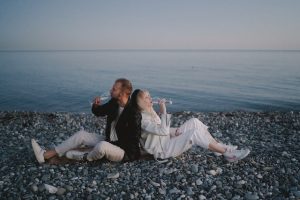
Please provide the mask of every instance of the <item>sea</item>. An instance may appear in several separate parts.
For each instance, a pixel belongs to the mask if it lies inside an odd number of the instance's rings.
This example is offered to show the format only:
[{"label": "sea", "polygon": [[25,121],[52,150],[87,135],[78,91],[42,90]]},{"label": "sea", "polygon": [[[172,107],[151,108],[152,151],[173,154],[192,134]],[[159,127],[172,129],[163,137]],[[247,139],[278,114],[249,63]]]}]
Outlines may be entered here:
[{"label": "sea", "polygon": [[300,51],[296,50],[69,50],[54,50],[44,51],[0,51],[0,111],[23,111],[91,113],[91,102],[95,96],[99,96],[109,91],[115,80],[119,78],[127,78],[132,82],[134,89],[148,89],[152,97],[171,99],[172,103],[167,105],[167,110],[172,113],[184,111],[207,112],[250,111],[256,112],[273,111],[300,111]]}]

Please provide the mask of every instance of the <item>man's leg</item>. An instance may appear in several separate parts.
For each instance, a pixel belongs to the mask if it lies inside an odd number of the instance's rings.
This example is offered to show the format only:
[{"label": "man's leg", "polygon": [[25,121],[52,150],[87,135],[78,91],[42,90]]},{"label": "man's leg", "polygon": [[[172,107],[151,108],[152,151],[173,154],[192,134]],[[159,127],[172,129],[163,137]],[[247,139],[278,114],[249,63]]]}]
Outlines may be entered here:
[{"label": "man's leg", "polygon": [[67,151],[80,147],[81,145],[85,145],[91,147],[93,147],[98,143],[103,140],[104,140],[104,137],[100,135],[94,133],[90,133],[85,131],[79,131],[62,143],[55,147],[55,152],[60,156],[64,155]]},{"label": "man's leg", "polygon": [[92,146],[93,147],[102,140],[104,140],[103,136],[92,133],[89,133],[85,131],[79,131],[62,143],[56,147],[54,148],[56,149],[45,150],[42,148],[40,146],[34,139],[31,140],[32,146],[35,156],[39,163],[44,163],[45,159],[49,159],[57,155],[61,156],[65,154],[68,151],[72,149],[80,147],[82,145]]},{"label": "man's leg", "polygon": [[100,159],[104,157],[109,160],[112,161],[119,162],[120,160],[121,162],[124,157],[125,151],[119,147],[110,143],[105,141],[102,141],[98,143],[94,148],[87,156],[87,160],[91,161]]}]

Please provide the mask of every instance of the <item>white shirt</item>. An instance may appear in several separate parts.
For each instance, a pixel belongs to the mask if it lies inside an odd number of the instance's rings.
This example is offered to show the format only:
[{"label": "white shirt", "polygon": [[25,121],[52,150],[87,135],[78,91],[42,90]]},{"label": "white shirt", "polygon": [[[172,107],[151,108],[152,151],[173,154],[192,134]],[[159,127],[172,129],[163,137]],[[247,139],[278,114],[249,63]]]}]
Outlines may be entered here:
[{"label": "white shirt", "polygon": [[124,107],[120,107],[120,105],[118,111],[118,115],[117,117],[111,124],[110,141],[117,141],[118,139],[116,132],[116,129],[115,128],[119,118],[124,109]]}]

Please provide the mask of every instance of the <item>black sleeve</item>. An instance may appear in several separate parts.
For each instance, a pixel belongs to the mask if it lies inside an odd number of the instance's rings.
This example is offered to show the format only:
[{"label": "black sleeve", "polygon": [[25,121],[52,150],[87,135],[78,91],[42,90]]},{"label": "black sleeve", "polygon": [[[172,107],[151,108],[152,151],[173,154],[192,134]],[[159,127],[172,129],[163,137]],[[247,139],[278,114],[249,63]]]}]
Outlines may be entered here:
[{"label": "black sleeve", "polygon": [[109,114],[113,109],[116,102],[116,100],[112,99],[110,101],[102,105],[97,105],[93,104],[92,109],[92,113],[97,116],[105,116]]}]

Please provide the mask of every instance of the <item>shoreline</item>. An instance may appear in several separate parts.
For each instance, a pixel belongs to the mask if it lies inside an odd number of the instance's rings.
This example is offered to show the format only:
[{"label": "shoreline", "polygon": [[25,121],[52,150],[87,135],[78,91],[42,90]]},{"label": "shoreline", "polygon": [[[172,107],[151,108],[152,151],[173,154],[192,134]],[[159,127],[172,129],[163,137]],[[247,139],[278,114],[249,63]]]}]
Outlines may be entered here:
[{"label": "shoreline", "polygon": [[[240,147],[248,147],[251,151],[247,158],[237,163],[228,163],[221,157],[217,157],[210,152],[199,147],[194,147],[179,157],[168,159],[167,163],[161,164],[154,160],[141,160],[130,163],[115,163],[103,161],[56,165],[45,164],[39,165],[35,159],[30,142],[31,138],[37,139],[40,144],[48,148],[61,142],[82,128],[89,132],[104,134],[105,119],[95,117],[90,113],[44,112],[9,111],[0,111],[1,151],[0,188],[0,196],[7,199],[18,197],[26,199],[76,199],[80,198],[91,199],[172,199],[176,198],[193,199],[300,199],[300,157],[300,111],[249,112],[245,111],[221,112],[195,112],[185,111],[172,113],[172,126],[178,126],[188,119],[193,117],[197,118],[209,127],[209,130],[214,137],[226,143],[231,143]],[[44,183],[57,187],[61,191],[53,194],[46,191]],[[111,174],[119,175],[115,178],[109,178]]]}]

